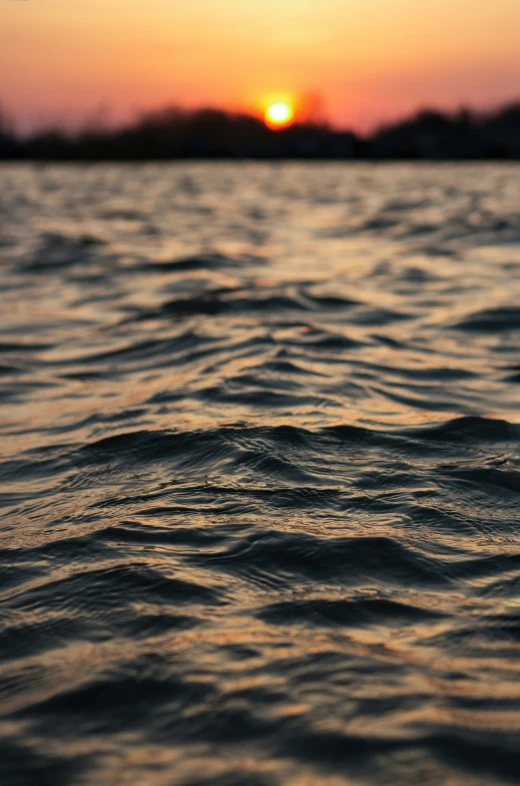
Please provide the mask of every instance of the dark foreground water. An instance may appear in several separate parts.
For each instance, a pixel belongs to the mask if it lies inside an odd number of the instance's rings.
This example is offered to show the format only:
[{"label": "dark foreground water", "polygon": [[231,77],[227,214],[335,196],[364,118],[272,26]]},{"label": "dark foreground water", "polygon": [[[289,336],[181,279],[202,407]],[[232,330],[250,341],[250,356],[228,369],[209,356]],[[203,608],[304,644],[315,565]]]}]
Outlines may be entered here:
[{"label": "dark foreground water", "polygon": [[349,784],[503,784],[520,782],[520,167],[509,165],[203,165],[170,166],[11,167],[0,170],[2,304],[0,316],[1,637],[0,660],[0,783],[4,786],[342,786]]}]

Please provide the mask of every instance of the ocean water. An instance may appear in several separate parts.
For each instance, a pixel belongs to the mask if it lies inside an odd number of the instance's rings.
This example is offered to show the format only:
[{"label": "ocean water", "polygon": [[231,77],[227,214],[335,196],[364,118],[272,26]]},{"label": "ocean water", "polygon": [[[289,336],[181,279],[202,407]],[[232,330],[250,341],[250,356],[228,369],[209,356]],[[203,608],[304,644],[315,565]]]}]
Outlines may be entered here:
[{"label": "ocean water", "polygon": [[205,164],[90,166],[6,166],[0,170],[0,431],[1,523],[0,602],[0,783],[6,786],[351,786],[358,784],[486,785],[520,783],[520,165]]}]

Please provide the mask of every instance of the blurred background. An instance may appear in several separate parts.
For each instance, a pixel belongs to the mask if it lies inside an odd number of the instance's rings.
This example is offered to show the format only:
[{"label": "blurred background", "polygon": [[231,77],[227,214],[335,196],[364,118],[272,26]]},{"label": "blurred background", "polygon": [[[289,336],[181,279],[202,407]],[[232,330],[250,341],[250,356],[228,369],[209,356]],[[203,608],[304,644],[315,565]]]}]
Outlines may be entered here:
[{"label": "blurred background", "polygon": [[[176,0],[151,0],[144,9],[141,0],[79,0],[64,5],[60,0],[31,0],[27,3],[5,2],[1,5],[0,51],[1,157],[69,158],[284,157],[510,158],[519,156],[519,81],[518,36],[520,9],[517,0],[435,0],[425,8],[410,0],[319,0]],[[276,123],[267,113],[271,106],[287,106],[290,113]]]}]

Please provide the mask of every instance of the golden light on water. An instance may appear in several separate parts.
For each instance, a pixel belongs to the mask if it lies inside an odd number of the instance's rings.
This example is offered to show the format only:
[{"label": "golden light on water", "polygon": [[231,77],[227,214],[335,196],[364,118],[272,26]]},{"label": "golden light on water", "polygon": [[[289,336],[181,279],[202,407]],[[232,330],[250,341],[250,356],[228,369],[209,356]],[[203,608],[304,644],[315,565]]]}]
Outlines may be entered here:
[{"label": "golden light on water", "polygon": [[277,102],[269,105],[265,112],[265,123],[271,128],[283,128],[289,126],[293,122],[294,116],[294,111],[290,104],[283,102]]}]

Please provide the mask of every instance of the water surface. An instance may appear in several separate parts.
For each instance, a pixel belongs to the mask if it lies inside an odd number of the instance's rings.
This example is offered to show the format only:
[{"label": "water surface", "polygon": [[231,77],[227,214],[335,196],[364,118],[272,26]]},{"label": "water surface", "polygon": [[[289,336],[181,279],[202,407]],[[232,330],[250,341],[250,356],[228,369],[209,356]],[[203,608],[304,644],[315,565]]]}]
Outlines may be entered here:
[{"label": "water surface", "polygon": [[516,165],[224,164],[123,166],[5,166],[0,172],[0,258],[2,285],[0,320],[1,633],[0,668],[1,734],[0,781],[6,786],[341,786],[348,784],[504,784],[518,782],[520,770],[520,559],[518,506],[520,486],[520,167]]}]

